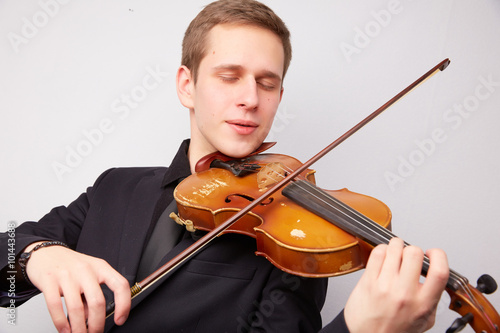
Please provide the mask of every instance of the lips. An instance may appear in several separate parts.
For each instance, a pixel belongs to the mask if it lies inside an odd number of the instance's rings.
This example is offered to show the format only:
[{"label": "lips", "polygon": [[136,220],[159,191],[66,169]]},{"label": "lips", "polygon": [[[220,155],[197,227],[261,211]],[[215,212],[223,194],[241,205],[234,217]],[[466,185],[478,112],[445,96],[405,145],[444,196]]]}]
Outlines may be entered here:
[{"label": "lips", "polygon": [[247,135],[253,133],[258,126],[257,124],[251,121],[241,120],[231,120],[225,122],[234,130],[239,134],[243,135]]}]

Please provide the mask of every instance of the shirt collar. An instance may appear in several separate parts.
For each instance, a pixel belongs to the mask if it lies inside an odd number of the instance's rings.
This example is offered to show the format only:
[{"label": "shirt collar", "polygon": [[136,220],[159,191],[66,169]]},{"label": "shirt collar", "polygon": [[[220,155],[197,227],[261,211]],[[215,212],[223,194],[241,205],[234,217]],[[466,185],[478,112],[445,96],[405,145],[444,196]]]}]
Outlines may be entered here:
[{"label": "shirt collar", "polygon": [[190,139],[185,139],[181,144],[178,151],[175,156],[170,166],[167,170],[163,179],[162,184],[163,188],[179,180],[187,177],[191,174],[191,170],[189,161],[188,156],[188,151]]}]

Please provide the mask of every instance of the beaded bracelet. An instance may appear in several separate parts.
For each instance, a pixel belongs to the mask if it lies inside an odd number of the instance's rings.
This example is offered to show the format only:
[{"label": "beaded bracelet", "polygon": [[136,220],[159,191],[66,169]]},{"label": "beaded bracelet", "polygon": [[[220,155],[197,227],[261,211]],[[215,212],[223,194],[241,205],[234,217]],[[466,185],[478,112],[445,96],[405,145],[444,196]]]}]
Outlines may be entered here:
[{"label": "beaded bracelet", "polygon": [[47,241],[37,245],[29,252],[25,252],[21,254],[18,260],[18,263],[21,268],[22,273],[25,279],[29,284],[33,285],[28,277],[27,273],[26,272],[26,266],[33,252],[43,247],[53,246],[56,245],[63,246],[67,248],[69,246],[62,242],[58,241]]}]

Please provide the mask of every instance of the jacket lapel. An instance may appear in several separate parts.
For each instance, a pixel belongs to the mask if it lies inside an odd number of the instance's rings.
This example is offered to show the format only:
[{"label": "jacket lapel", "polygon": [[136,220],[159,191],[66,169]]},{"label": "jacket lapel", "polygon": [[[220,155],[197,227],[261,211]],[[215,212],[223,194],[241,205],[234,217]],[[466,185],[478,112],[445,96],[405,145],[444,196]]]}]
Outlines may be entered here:
[{"label": "jacket lapel", "polygon": [[163,177],[163,173],[156,169],[151,176],[142,178],[133,191],[130,202],[126,208],[127,210],[123,224],[121,239],[119,245],[119,255],[116,269],[132,284],[135,279],[137,270],[145,243],[147,240],[147,233],[150,227],[152,214],[157,201],[161,194],[160,182]]}]

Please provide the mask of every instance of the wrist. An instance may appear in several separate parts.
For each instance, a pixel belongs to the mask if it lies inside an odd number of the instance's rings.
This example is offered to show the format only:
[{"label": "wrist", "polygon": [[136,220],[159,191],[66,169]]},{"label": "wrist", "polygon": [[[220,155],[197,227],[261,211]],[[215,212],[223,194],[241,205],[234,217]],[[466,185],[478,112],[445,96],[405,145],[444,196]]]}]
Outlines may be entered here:
[{"label": "wrist", "polygon": [[28,276],[27,271],[27,265],[29,260],[34,252],[42,248],[52,246],[58,246],[69,247],[65,243],[58,241],[42,241],[36,242],[31,244],[26,247],[23,253],[19,256],[18,263],[20,267],[22,273],[25,280],[28,284],[33,285]]},{"label": "wrist", "polygon": [[30,252],[34,249],[33,248],[40,244],[44,243],[45,242],[47,241],[38,241],[40,242],[36,242],[32,243],[25,247],[25,250],[24,248],[23,253]]}]

